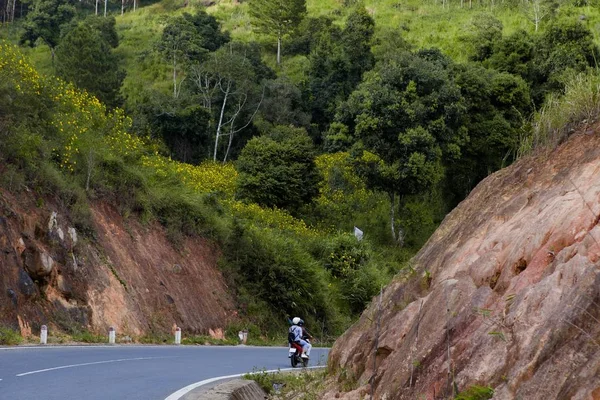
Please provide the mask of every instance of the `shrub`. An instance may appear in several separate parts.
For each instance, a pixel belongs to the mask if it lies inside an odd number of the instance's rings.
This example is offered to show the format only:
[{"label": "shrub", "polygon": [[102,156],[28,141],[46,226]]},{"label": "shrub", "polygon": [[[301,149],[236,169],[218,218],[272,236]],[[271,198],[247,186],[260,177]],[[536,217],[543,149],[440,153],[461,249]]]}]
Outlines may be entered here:
[{"label": "shrub", "polygon": [[494,392],[493,388],[480,386],[475,385],[470,387],[465,391],[459,394],[455,398],[455,400],[485,400],[490,399],[494,396]]},{"label": "shrub", "polygon": [[328,247],[329,253],[326,259],[325,268],[329,270],[334,277],[347,277],[354,271],[359,269],[369,261],[371,250],[367,242],[363,241],[358,241],[354,235],[350,234],[339,234],[331,240]]},{"label": "shrub", "polygon": [[241,293],[246,299],[251,298],[253,303],[263,302],[267,305],[274,320],[282,323],[275,329],[283,329],[287,325],[285,316],[296,315],[304,315],[308,323],[323,319],[332,315],[332,305],[328,302],[326,278],[316,262],[298,242],[292,238],[281,235],[276,231],[237,223],[225,247],[224,252],[229,269],[235,274],[236,287],[245,289]]},{"label": "shrub", "polygon": [[17,345],[21,343],[23,339],[19,333],[11,328],[0,326],[0,345]]},{"label": "shrub", "polygon": [[311,201],[316,194],[318,178],[314,158],[314,149],[312,141],[304,129],[277,127],[267,136],[257,137],[250,140],[242,151],[237,163],[240,174],[238,182],[238,195],[242,198],[262,206],[283,208],[293,212],[303,205]]}]

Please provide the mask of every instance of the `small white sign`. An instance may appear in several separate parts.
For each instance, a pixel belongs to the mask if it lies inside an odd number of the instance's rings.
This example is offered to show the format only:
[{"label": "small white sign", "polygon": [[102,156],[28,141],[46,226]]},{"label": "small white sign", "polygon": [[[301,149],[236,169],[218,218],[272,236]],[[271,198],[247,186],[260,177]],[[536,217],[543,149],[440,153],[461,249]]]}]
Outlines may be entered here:
[{"label": "small white sign", "polygon": [[354,234],[358,241],[361,241],[363,238],[364,234],[362,230],[361,230],[355,226],[354,229]]}]

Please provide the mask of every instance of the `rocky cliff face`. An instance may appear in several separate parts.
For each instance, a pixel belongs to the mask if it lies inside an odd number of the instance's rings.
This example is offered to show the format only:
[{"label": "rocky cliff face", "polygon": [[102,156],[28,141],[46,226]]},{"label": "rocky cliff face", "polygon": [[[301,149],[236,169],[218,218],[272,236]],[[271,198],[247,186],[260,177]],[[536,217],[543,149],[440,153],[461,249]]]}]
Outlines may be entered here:
[{"label": "rocky cliff face", "polygon": [[331,385],[324,398],[358,399],[370,395],[372,380],[375,399],[443,399],[474,385],[489,386],[495,389],[494,399],[600,399],[600,135],[575,135],[557,150],[526,159],[487,178],[446,219],[413,261],[414,272],[398,278],[383,291],[380,315],[376,298],[356,324],[337,341],[330,356],[330,364],[339,376]]},{"label": "rocky cliff face", "polygon": [[159,224],[142,225],[132,219],[125,220],[110,206],[100,203],[92,206],[93,224],[96,234],[93,239],[83,237],[73,226],[59,205],[50,203],[40,208],[33,196],[21,195],[17,198],[6,192],[0,192],[0,324],[20,328],[23,335],[38,334],[41,324],[50,325],[51,331],[56,329],[68,332],[77,329],[100,333],[107,332],[108,326],[114,326],[119,334],[138,336],[154,332],[167,334],[176,324],[188,333],[209,333],[219,336],[234,314],[234,304],[217,266],[218,250],[208,242],[199,238],[186,240],[177,249],[168,241],[163,228]]}]

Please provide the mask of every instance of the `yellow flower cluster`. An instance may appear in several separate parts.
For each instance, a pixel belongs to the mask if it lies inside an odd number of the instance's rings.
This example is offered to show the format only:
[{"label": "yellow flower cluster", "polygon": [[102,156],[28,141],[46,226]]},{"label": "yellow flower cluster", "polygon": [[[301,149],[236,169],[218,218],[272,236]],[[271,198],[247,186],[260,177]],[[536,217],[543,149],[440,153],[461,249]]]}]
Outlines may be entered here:
[{"label": "yellow flower cluster", "polygon": [[[350,156],[346,151],[332,154],[324,154],[318,157],[315,161],[318,170],[321,176],[321,180],[319,186],[319,195],[316,201],[321,206],[333,209],[337,209],[341,207],[345,204],[352,203],[364,204],[370,192],[366,187],[364,180],[356,174],[351,163]],[[365,161],[370,160],[371,154],[366,152],[364,156]]]},{"label": "yellow flower cluster", "polygon": [[226,204],[231,210],[234,215],[239,218],[252,220],[268,227],[291,232],[301,236],[310,237],[315,237],[321,234],[319,231],[306,225],[305,221],[292,217],[287,211],[275,208],[271,209],[267,208],[263,208],[256,204],[247,204],[237,201],[227,201]]},{"label": "yellow flower cluster", "polygon": [[40,82],[40,76],[35,70],[24,58],[17,46],[12,45],[0,40],[0,79],[4,82],[13,82],[18,93],[33,93],[40,96],[42,88]]},{"label": "yellow flower cluster", "polygon": [[172,160],[169,158],[155,154],[150,156],[145,156],[140,159],[143,166],[153,169],[156,175],[163,178],[174,176],[178,178],[184,185],[197,192],[204,193],[218,192],[224,194],[227,198],[232,198],[236,188],[237,172],[232,164],[224,164],[212,162],[205,162],[197,166]]}]

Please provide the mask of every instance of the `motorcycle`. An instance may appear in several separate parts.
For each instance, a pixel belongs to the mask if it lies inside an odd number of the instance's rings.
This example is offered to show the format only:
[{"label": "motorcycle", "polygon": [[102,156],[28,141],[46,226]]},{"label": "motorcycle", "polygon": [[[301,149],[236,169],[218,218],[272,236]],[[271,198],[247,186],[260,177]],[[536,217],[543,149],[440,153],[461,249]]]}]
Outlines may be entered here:
[{"label": "motorcycle", "polygon": [[[310,359],[301,357],[303,350],[301,345],[295,342],[290,342],[289,352],[288,356],[290,359],[292,368],[296,368],[299,364],[303,367],[307,367]],[[304,339],[308,341],[308,339]]]}]

